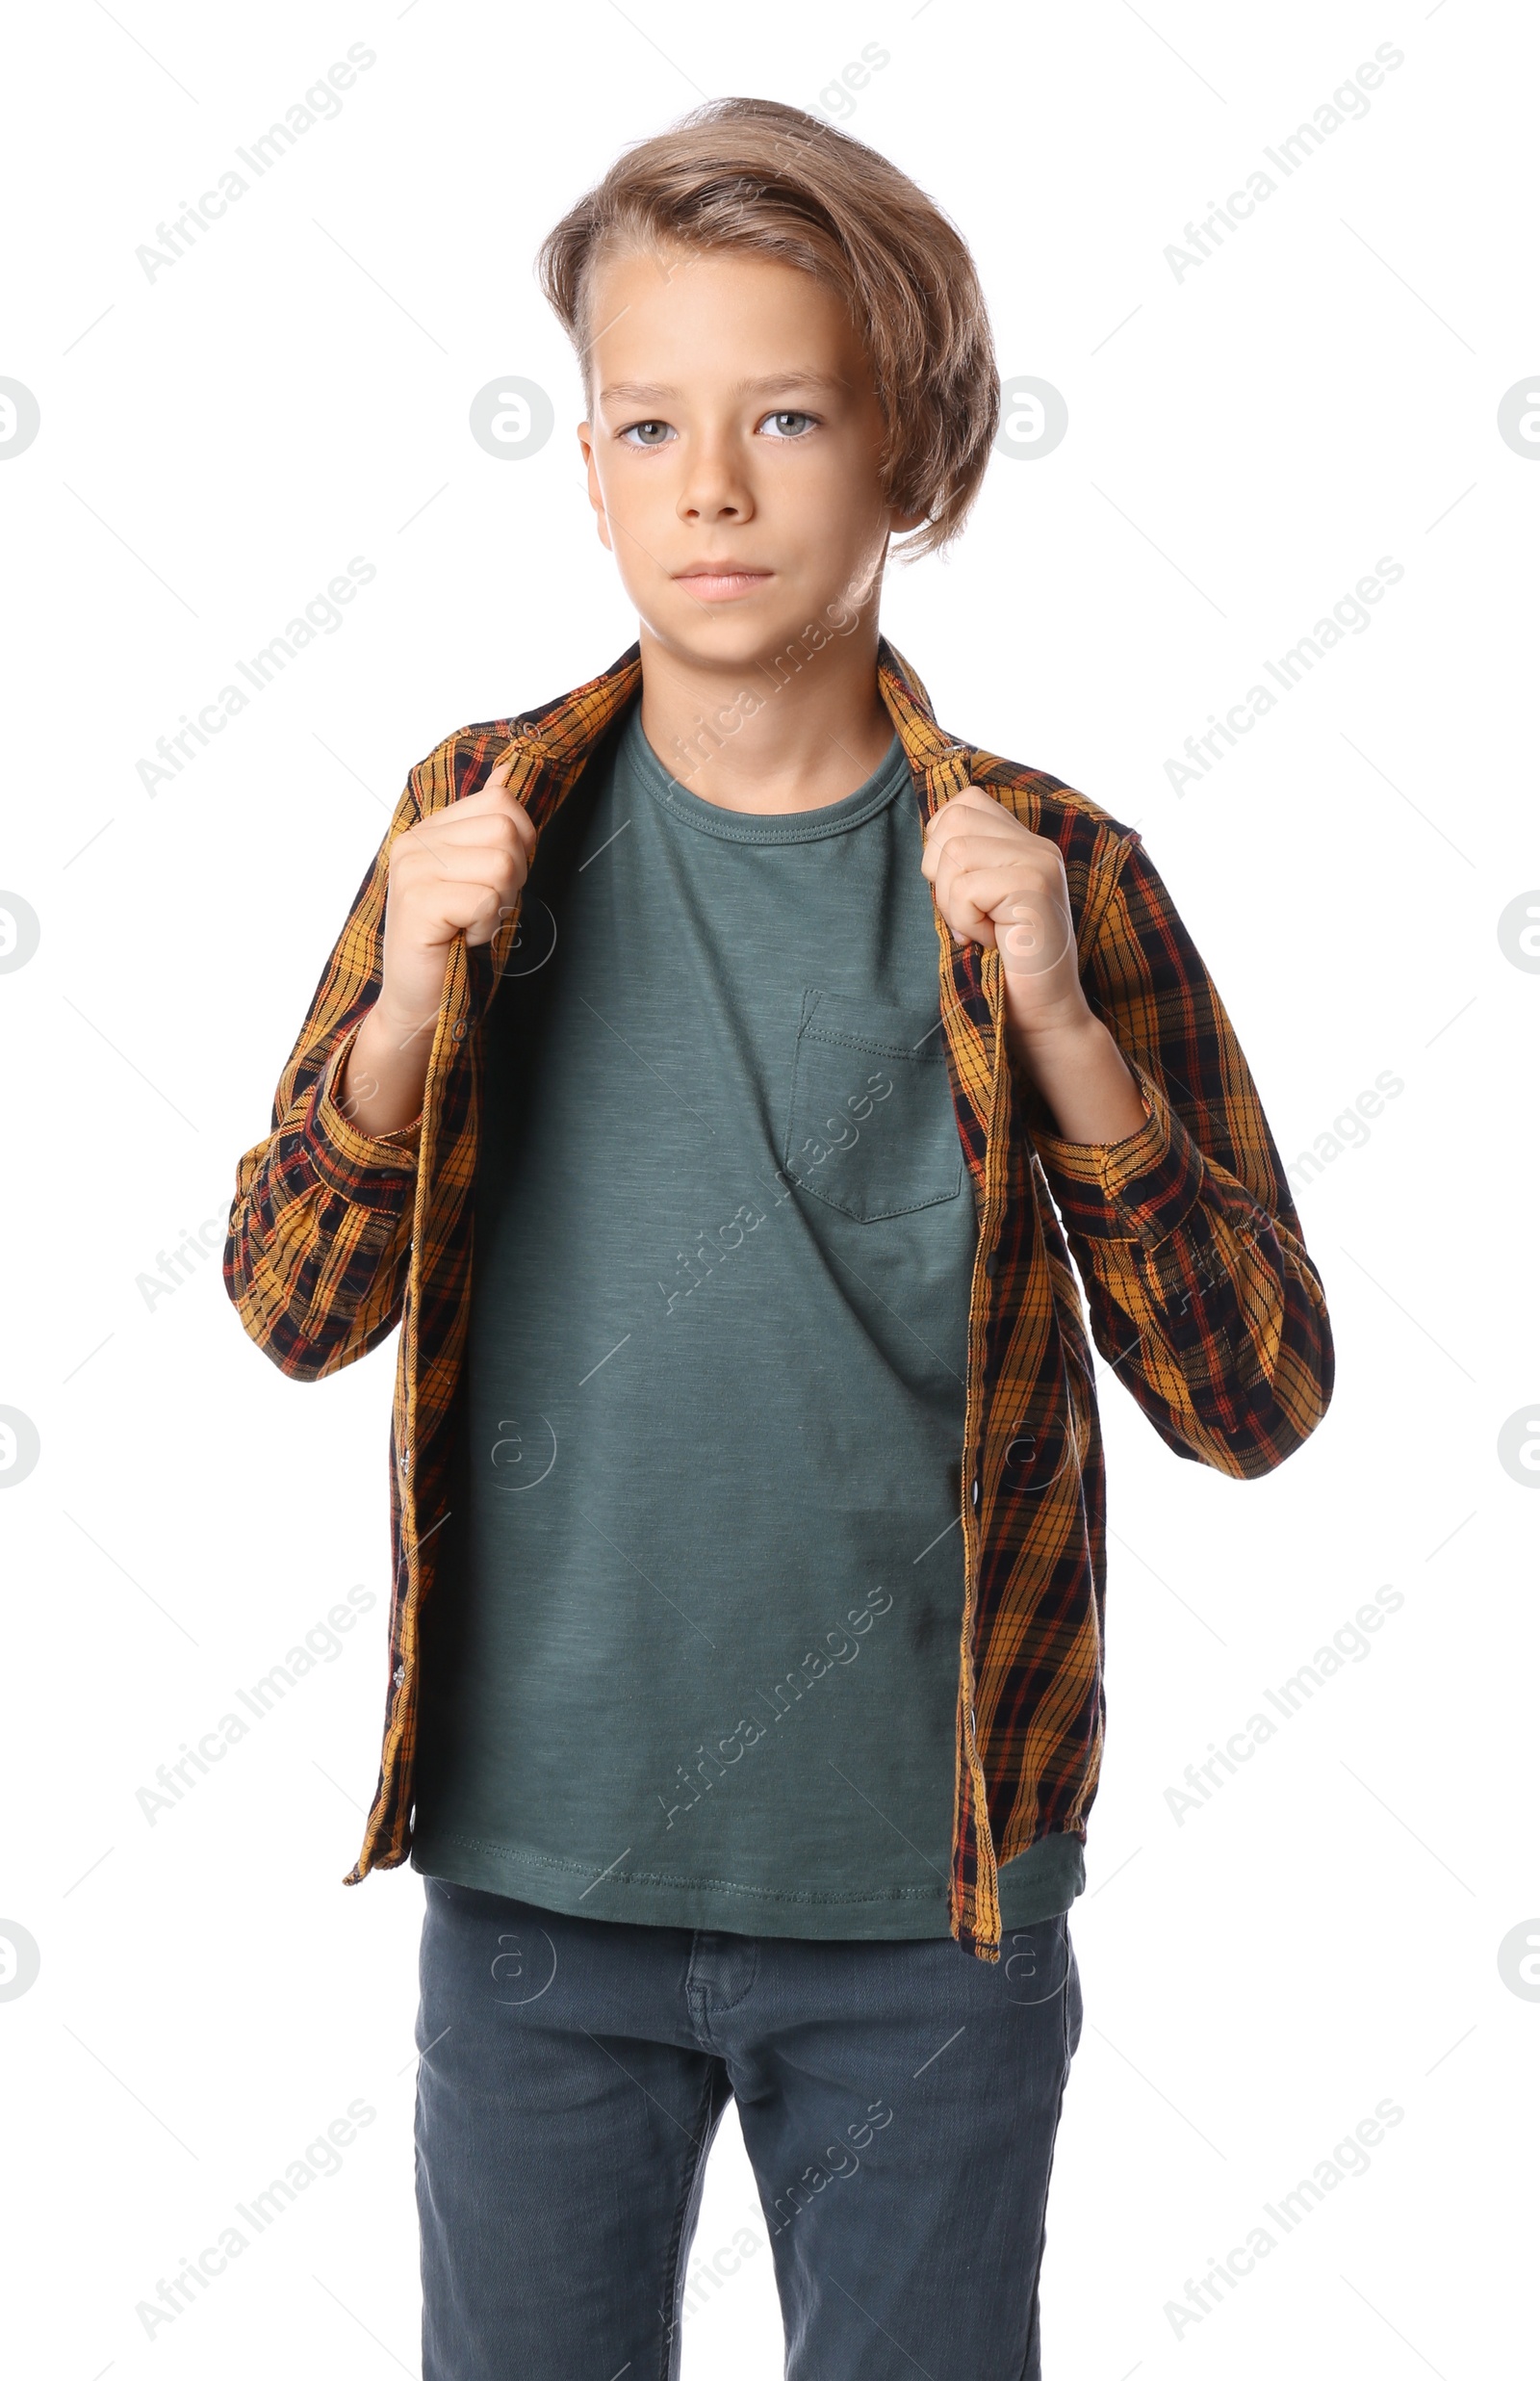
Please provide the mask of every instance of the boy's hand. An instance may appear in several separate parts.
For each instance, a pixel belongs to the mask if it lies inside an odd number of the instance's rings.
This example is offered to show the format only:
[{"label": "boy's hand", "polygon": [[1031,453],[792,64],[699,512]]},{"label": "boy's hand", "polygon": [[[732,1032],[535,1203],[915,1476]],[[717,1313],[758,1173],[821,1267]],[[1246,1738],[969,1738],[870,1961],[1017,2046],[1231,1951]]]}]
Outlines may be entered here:
[{"label": "boy's hand", "polygon": [[434,813],[396,839],[389,851],[389,885],[384,933],[383,981],[377,1008],[405,1031],[420,1025],[439,1011],[448,949],[462,929],[471,946],[488,943],[526,877],[537,833],[523,807],[506,789],[511,761],[495,767],[482,788]]},{"label": "boy's hand", "polygon": [[488,943],[526,879],[537,832],[521,803],[506,789],[511,761],[495,767],[482,788],[421,820],[390,845],[381,991],[355,1038],[336,1103],[361,1131],[374,1138],[399,1129],[418,1116],[450,944],[462,930],[471,945]]},{"label": "boy's hand", "polygon": [[1112,1037],[1091,1009],[1081,984],[1070,899],[1058,844],[1027,829],[983,789],[970,785],[947,801],[927,824],[922,867],[942,917],[958,939],[999,948],[1004,985],[1006,1032],[1012,1054],[1045,1099],[1065,1139],[1106,1144],[1128,1138],[1146,1122],[1142,1097]]},{"label": "boy's hand", "polygon": [[984,789],[970,785],[946,802],[928,823],[922,866],[944,919],[959,939],[999,947],[1013,1022],[1022,1031],[1084,1024],[1091,1019],[1079,977],[1069,895],[1058,844],[1028,830]]}]

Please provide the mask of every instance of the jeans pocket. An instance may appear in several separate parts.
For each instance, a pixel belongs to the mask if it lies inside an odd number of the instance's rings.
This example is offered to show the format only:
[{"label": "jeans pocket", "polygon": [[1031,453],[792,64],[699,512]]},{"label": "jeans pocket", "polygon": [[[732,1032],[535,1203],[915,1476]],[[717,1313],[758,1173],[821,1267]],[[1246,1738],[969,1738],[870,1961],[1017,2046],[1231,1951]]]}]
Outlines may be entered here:
[{"label": "jeans pocket", "polygon": [[1067,1961],[1065,2006],[1065,2068],[1078,2051],[1083,2031],[1084,2013],[1084,2000],[1078,1964],[1068,1931],[1067,1915],[1065,1922]]},{"label": "jeans pocket", "polygon": [[1017,2006],[1036,2006],[1059,2000],[1065,1992],[1071,1961],[1066,1916],[1063,1913],[1004,1932],[1001,1944],[1001,1977],[1006,1998]]},{"label": "jeans pocket", "polygon": [[786,1177],[822,1203],[862,1223],[880,1221],[959,1197],[963,1166],[941,1029],[934,1006],[880,1002],[872,997],[808,987],[804,994],[794,1062],[784,1156]]}]

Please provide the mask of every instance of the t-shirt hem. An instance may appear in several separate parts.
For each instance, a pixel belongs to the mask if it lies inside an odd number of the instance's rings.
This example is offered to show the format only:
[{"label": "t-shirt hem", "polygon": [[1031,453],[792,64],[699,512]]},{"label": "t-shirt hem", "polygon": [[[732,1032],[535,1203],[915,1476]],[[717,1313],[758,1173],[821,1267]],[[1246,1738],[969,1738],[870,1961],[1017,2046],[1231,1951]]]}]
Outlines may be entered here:
[{"label": "t-shirt hem", "polygon": [[[623,1923],[818,1940],[927,1940],[951,1934],[946,1883],[866,1894],[799,1892],[741,1885],[732,1880],[612,1873],[597,1878],[578,1864],[519,1850],[482,1837],[418,1829],[413,1840],[409,1863],[420,1873],[568,1915]],[[1003,1932],[1066,1912],[1085,1886],[1083,1838],[1062,1834],[1041,1839],[999,1872]]]}]

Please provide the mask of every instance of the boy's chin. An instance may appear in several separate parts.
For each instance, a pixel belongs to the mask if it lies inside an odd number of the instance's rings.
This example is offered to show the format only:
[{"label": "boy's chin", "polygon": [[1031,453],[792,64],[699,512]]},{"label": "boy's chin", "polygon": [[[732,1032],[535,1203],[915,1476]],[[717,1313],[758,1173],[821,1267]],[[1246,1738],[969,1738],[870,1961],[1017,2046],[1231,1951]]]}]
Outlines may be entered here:
[{"label": "boy's chin", "polygon": [[766,664],[794,649],[800,658],[825,641],[840,641],[852,625],[853,608],[837,596],[788,603],[783,591],[778,589],[776,601],[756,595],[712,605],[680,608],[676,602],[658,606],[649,617],[639,609],[639,618],[658,645],[680,660],[719,668],[724,662]]}]

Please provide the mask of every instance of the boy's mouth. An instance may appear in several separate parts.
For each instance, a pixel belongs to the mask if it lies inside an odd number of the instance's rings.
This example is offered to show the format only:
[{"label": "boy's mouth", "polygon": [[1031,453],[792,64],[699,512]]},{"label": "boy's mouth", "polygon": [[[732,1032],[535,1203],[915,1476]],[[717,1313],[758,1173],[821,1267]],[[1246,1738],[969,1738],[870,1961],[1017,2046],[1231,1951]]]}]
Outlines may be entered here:
[{"label": "boy's mouth", "polygon": [[773,574],[768,571],[736,566],[724,561],[720,563],[697,564],[675,576],[677,582],[698,601],[711,602],[731,600],[751,593],[765,583]]}]

